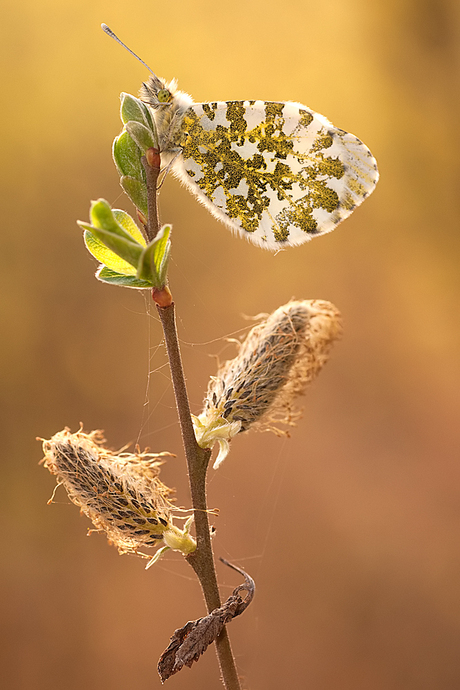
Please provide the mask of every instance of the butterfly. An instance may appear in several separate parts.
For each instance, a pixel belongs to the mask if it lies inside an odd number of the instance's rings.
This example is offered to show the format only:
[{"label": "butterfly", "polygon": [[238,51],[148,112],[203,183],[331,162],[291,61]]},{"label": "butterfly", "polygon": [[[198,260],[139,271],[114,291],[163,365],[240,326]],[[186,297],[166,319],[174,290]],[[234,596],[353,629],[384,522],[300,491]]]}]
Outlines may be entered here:
[{"label": "butterfly", "polygon": [[312,238],[329,232],[352,213],[374,189],[379,177],[376,160],[363,142],[353,135],[332,125],[324,116],[299,103],[256,100],[198,103],[177,88],[176,80],[168,82],[158,77],[148,68],[152,74],[140,90],[140,99],[149,106],[156,122],[162,166],[172,171],[213,215],[235,232],[257,245],[273,250],[302,244]]}]

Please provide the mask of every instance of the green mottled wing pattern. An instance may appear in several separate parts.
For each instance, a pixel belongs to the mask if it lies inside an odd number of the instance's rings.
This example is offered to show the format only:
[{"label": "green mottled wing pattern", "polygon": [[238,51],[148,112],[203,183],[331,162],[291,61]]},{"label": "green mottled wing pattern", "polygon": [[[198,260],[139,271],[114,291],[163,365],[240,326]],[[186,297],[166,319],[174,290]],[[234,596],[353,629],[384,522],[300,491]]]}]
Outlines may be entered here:
[{"label": "green mottled wing pattern", "polygon": [[232,101],[194,104],[184,114],[176,140],[183,152],[173,164],[174,171],[217,218],[256,244],[271,249],[300,244],[313,237],[330,231],[350,214],[373,190],[378,179],[377,164],[368,148],[356,137],[333,126],[327,119],[300,104],[289,102]]}]

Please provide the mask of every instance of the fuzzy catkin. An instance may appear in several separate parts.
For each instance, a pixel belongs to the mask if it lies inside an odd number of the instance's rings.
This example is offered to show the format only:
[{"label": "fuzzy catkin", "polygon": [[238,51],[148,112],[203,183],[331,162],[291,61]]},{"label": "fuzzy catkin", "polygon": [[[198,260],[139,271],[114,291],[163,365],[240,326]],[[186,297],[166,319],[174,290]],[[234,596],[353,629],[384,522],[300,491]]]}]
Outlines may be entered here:
[{"label": "fuzzy catkin", "polygon": [[101,432],[85,433],[81,431],[73,434],[66,428],[43,442],[44,466],[57,477],[58,485],[63,484],[70,498],[93,523],[97,529],[105,531],[110,542],[118,548],[119,553],[138,553],[139,548],[160,545],[166,531],[174,528],[171,523],[171,515],[173,508],[167,497],[172,493],[158,478],[160,462],[156,458],[169,453],[157,454],[144,453],[132,454],[125,453],[115,454],[103,447],[103,438]]},{"label": "fuzzy catkin", "polygon": [[224,363],[209,384],[203,412],[199,418],[204,426],[219,417],[229,423],[240,422],[240,432],[255,427],[274,430],[273,423],[292,424],[297,414],[293,411],[293,399],[304,392],[306,386],[317,374],[328,358],[331,345],[341,334],[341,321],[339,312],[331,303],[319,300],[292,301],[276,310],[263,322],[254,327],[243,342],[236,357]]}]

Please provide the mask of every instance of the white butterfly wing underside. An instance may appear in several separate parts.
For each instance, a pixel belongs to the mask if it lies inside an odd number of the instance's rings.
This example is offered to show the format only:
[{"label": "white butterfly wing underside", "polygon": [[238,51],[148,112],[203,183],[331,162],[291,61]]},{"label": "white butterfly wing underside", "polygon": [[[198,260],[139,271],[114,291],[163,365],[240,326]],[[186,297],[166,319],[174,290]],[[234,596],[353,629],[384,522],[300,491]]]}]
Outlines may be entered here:
[{"label": "white butterfly wing underside", "polygon": [[241,235],[258,245],[271,249],[300,244],[316,236],[329,232],[344,219],[373,191],[378,179],[377,164],[368,148],[355,136],[335,127],[324,117],[300,104],[291,102],[232,101],[193,104],[185,111],[176,140],[182,150],[173,163],[174,172],[215,216]]}]

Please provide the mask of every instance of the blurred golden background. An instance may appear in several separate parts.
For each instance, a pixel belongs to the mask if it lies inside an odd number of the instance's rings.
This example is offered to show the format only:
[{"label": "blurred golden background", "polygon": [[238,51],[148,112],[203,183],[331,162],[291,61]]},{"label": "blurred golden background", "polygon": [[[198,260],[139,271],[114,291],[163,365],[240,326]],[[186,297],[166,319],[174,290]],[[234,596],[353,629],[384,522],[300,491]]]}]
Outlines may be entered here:
[{"label": "blurred golden background", "polygon": [[[55,482],[38,463],[42,453],[35,436],[49,437],[65,426],[103,429],[113,449],[131,441],[176,453],[161,472],[165,483],[176,487],[179,504],[189,505],[185,466],[159,323],[149,301],[138,292],[104,285],[92,278],[96,266],[84,247],[76,219],[87,219],[90,199],[100,197],[133,212],[121,191],[109,149],[119,129],[119,92],[136,93],[147,70],[101,32],[100,22],[106,23],[162,77],[173,78],[197,101],[243,99],[292,100],[302,102],[363,139],[377,158],[382,177],[374,194],[336,232],[275,256],[234,237],[169,176],[161,193],[161,220],[173,223],[173,258],[170,273],[193,411],[199,413],[208,377],[216,371],[213,356],[231,357],[235,349],[223,339],[248,325],[241,315],[270,311],[294,297],[329,299],[343,312],[346,333],[305,398],[303,418],[289,440],[254,433],[237,438],[221,470],[210,474],[209,505],[220,508],[214,550],[248,570],[258,583],[254,604],[228,628],[246,690],[304,689],[313,690],[453,690],[460,687],[459,249],[460,5],[454,0],[323,0],[197,2],[43,1],[5,2],[1,27],[2,77],[2,321],[2,498],[1,667],[5,690],[161,688],[155,665],[175,628],[205,613],[201,593],[189,565],[174,554],[146,572],[142,559],[119,556],[100,534],[86,538],[87,521],[59,489],[53,505],[46,505]],[[169,690],[220,688],[215,653],[210,649],[198,664],[167,681]],[[217,568],[224,598],[241,580],[221,564]]]}]

